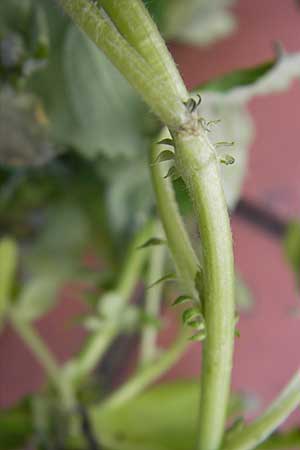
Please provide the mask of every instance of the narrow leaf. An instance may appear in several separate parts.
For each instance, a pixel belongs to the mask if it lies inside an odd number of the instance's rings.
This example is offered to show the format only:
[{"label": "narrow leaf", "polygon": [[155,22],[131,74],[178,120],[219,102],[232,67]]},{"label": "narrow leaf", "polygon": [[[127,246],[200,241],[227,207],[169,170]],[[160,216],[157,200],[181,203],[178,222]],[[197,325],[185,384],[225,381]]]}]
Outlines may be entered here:
[{"label": "narrow leaf", "polygon": [[151,284],[146,288],[149,289],[162,282],[167,281],[175,280],[176,278],[176,273],[168,273]]},{"label": "narrow leaf", "polygon": [[217,142],[214,144],[216,148],[224,146],[232,146],[234,145],[234,141],[226,142],[228,141],[221,141]]},{"label": "narrow leaf", "polygon": [[185,325],[188,325],[196,319],[201,318],[199,319],[203,319],[202,315],[198,309],[194,307],[187,309],[183,312],[182,316],[182,320]]},{"label": "narrow leaf", "polygon": [[220,160],[221,163],[225,165],[230,165],[234,164],[235,160],[236,159],[232,156],[227,154],[223,156]]},{"label": "narrow leaf", "polygon": [[195,334],[190,337],[189,338],[190,341],[201,341],[205,339],[206,337],[206,332],[207,331],[203,330]]},{"label": "narrow leaf", "polygon": [[16,270],[18,253],[17,255],[17,246],[15,241],[9,238],[5,238],[0,241],[0,324],[1,322],[1,318],[5,313],[11,293],[12,287],[14,280]]},{"label": "narrow leaf", "polygon": [[146,242],[136,248],[139,249],[143,249],[148,247],[151,246],[161,245],[166,243],[166,240],[160,238],[155,237],[148,239]]},{"label": "narrow leaf", "polygon": [[157,157],[155,161],[155,163],[158,163],[166,161],[173,160],[175,155],[174,152],[173,152],[169,150],[164,150],[166,151],[161,152]]},{"label": "narrow leaf", "polygon": [[170,138],[165,138],[161,140],[156,144],[159,145],[167,145],[175,147],[174,146],[174,141]]},{"label": "narrow leaf", "polygon": [[176,179],[180,178],[180,175],[179,175],[175,166],[172,166],[164,177],[165,179],[171,177],[172,180],[176,180]]},{"label": "narrow leaf", "polygon": [[176,306],[193,300],[192,299],[190,296],[186,295],[182,295],[178,297],[177,297],[173,303],[172,302],[172,306]]}]

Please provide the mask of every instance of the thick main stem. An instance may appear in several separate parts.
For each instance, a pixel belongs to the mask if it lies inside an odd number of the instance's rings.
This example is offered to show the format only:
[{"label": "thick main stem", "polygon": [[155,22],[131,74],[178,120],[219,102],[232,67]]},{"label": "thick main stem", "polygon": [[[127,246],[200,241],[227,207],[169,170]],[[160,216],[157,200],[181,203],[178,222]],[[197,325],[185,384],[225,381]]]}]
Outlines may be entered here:
[{"label": "thick main stem", "polygon": [[173,133],[176,151],[176,166],[185,182],[193,202],[198,221],[203,251],[203,308],[207,332],[203,347],[200,409],[198,450],[217,450],[221,443],[225,424],[231,374],[234,333],[234,277],[232,243],[230,227],[226,204],[220,179],[218,164],[214,149],[209,142],[203,130],[192,129]]}]

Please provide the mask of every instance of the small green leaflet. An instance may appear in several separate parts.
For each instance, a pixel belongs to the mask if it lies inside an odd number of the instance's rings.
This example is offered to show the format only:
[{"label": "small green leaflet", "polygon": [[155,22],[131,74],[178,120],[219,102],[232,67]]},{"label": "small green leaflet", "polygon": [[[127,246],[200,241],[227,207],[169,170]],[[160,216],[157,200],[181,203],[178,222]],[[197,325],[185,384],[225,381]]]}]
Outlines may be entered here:
[{"label": "small green leaflet", "polygon": [[172,306],[176,306],[193,300],[192,299],[190,296],[186,295],[182,295],[178,297],[177,297],[173,303],[172,302]]},{"label": "small green leaflet", "polygon": [[201,341],[205,339],[206,337],[206,330],[202,330],[197,333],[189,337],[189,340],[192,341]]},{"label": "small green leaflet", "polygon": [[170,138],[165,138],[163,139],[158,142],[157,141],[157,145],[167,145],[175,147],[174,146],[174,141]]},{"label": "small green leaflet", "polygon": [[300,221],[293,220],[287,225],[286,232],[283,239],[283,248],[286,260],[294,272],[296,284],[299,290],[300,284]]},{"label": "small green leaflet", "polygon": [[0,240],[0,324],[8,306],[15,277],[18,259],[18,251],[16,242],[10,238],[4,238]]},{"label": "small green leaflet", "polygon": [[170,167],[170,168],[167,173],[164,177],[165,178],[169,178],[170,176],[172,180],[176,180],[176,179],[180,178],[180,176],[175,166],[174,166]]},{"label": "small green leaflet", "polygon": [[153,246],[159,245],[166,244],[166,240],[160,238],[155,237],[148,239],[146,242],[136,248],[139,249],[143,249],[148,247]]},{"label": "small green leaflet", "polygon": [[168,273],[151,284],[146,288],[149,289],[153,287],[162,282],[167,281],[175,280],[176,278],[176,273]]},{"label": "small green leaflet", "polygon": [[166,151],[161,152],[157,157],[155,161],[155,163],[158,163],[166,161],[173,160],[175,155],[174,152],[173,152],[169,150],[164,150]]},{"label": "small green leaflet", "polygon": [[220,162],[225,165],[230,165],[234,164],[235,160],[236,159],[232,156],[228,154],[224,155],[221,159],[220,157]]}]

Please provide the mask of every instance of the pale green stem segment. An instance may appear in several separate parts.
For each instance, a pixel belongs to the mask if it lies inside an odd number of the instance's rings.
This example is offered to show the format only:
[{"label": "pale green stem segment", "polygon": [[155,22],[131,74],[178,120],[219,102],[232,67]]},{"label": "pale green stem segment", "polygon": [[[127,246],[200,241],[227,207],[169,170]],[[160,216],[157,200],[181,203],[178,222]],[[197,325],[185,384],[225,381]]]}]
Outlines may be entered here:
[{"label": "pale green stem segment", "polygon": [[[151,221],[144,226],[134,239],[128,252],[120,278],[114,291],[121,298],[121,308],[125,308],[131,298],[140,276],[141,271],[149,253],[149,249],[138,249],[138,247],[146,242],[149,238],[153,237],[153,233],[155,228],[155,222]],[[71,375],[78,382],[85,376],[89,374],[97,365],[113,340],[120,331],[121,322],[109,323],[89,337],[86,344],[80,354],[66,366],[72,368]],[[122,321],[122,314],[120,314],[120,321]]]},{"label": "pale green stem segment", "polygon": [[268,440],[261,444],[257,447],[255,447],[255,450],[283,450],[292,449],[299,450],[300,446],[300,428],[295,428],[291,430],[284,432],[275,433],[271,436],[270,436]]},{"label": "pale green stem segment", "polygon": [[14,240],[9,238],[3,238],[0,242],[0,327],[7,311],[9,307],[9,301],[11,297],[13,284],[14,284],[16,270],[17,268],[18,257],[18,253],[17,246]]},{"label": "pale green stem segment", "polygon": [[129,82],[140,94],[156,115],[165,123],[172,128],[179,126],[186,119],[186,109],[181,100],[174,93],[174,89],[170,90],[170,85],[169,80],[166,80],[164,73],[157,73],[148,63],[122,36],[108,18],[105,18],[99,8],[93,3],[88,0],[59,0],[64,9],[73,20],[87,35],[107,56]]},{"label": "pale green stem segment", "polygon": [[169,90],[173,92],[174,97],[180,98],[182,102],[188,100],[188,93],[172,57],[171,56],[155,24],[151,18],[147,9],[140,0],[98,0],[112,20],[120,32],[131,46],[135,48],[138,52],[149,64],[153,71],[164,77],[165,85],[169,85]]},{"label": "pale green stem segment", "polygon": [[[145,324],[142,330],[140,348],[140,366],[142,367],[153,361],[156,356],[157,351],[156,344],[158,332],[158,328],[150,322]],[[163,272],[166,253],[166,248],[164,244],[159,244],[152,247],[149,261],[149,265],[147,281],[147,285],[149,286],[163,276]],[[151,320],[158,319],[160,312],[161,300],[163,287],[163,283],[159,283],[146,290],[145,297],[145,306],[144,311],[147,317]],[[162,239],[162,234],[163,234],[161,225],[158,221],[154,231],[154,236]]]},{"label": "pale green stem segment", "polygon": [[203,287],[203,310],[206,326],[207,336],[203,343],[201,391],[198,450],[217,450],[220,446],[224,431],[230,384],[234,337],[234,275],[232,241],[228,213],[220,178],[218,162],[214,149],[208,140],[204,131],[191,122],[191,128],[182,130],[173,134],[176,152],[176,167],[186,184],[188,191],[193,202],[198,221],[201,238],[203,255],[203,269],[202,273]]},{"label": "pale green stem segment", "polygon": [[187,334],[183,331],[172,346],[161,356],[154,362],[138,370],[136,374],[133,376],[116,391],[102,404],[101,409],[113,409],[118,407],[133,398],[146,389],[149,385],[153,383],[175,363],[184,351],[187,345]]},{"label": "pale green stem segment", "polygon": [[[221,450],[250,450],[254,449],[270,435],[289,415],[300,403],[300,370],[295,375],[271,406],[267,409],[265,413],[252,423],[241,430],[236,432],[227,440]],[[271,448],[266,442],[266,445],[258,448]]]},{"label": "pale green stem segment", "polygon": [[63,405],[68,409],[70,409],[75,406],[75,401],[71,387],[67,380],[64,377],[62,371],[53,355],[31,323],[23,320],[12,308],[9,312],[9,318],[13,327],[16,332],[25,343],[35,356],[43,368],[52,385],[55,387],[61,399]]},{"label": "pale green stem segment", "polygon": [[[157,158],[161,151],[165,149],[163,145],[154,144],[151,149],[150,160],[150,167],[153,185],[156,197],[156,201],[160,218],[162,222],[167,239],[168,245],[174,261],[184,293],[194,298],[198,297],[195,287],[195,279],[196,275],[199,270],[199,262],[191,244],[178,208],[172,183],[170,178],[164,178],[168,170],[166,163],[158,163]],[[171,135],[165,133],[161,134],[158,141]]]}]

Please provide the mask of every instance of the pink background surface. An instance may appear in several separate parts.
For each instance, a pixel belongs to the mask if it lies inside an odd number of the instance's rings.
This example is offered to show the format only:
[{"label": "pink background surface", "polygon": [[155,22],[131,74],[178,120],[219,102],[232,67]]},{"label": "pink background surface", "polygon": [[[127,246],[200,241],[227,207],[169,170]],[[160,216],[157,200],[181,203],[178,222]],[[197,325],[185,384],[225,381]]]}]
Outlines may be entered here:
[{"label": "pink background surface", "polygon": [[[300,335],[299,318],[291,315],[291,309],[300,304],[295,292],[292,275],[285,264],[279,244],[266,234],[235,218],[233,224],[234,247],[237,266],[255,295],[256,308],[247,315],[242,316],[239,325],[241,336],[236,342],[233,378],[233,386],[244,391],[258,392],[264,403],[269,402],[300,365]],[[260,203],[286,218],[300,215],[300,129],[299,125],[300,99],[300,86],[298,81],[286,92],[253,100],[249,105],[256,127],[256,137],[251,149],[250,162],[244,188],[245,196]],[[234,69],[257,64],[273,56],[272,45],[273,41],[280,41],[287,51],[300,51],[300,11],[293,0],[240,0],[235,9],[238,19],[238,29],[236,34],[206,49],[172,44],[171,49],[185,79],[190,88],[202,81]],[[23,394],[38,388],[43,379],[43,374],[34,359],[11,330],[6,329],[0,338],[0,406],[5,406],[15,401]],[[40,330],[61,361],[77,349],[82,338],[80,330],[71,326],[70,317],[82,308],[69,292],[67,300],[39,324]],[[178,365],[169,372],[168,378],[197,376],[199,368],[199,352],[197,346],[192,344]]]}]

